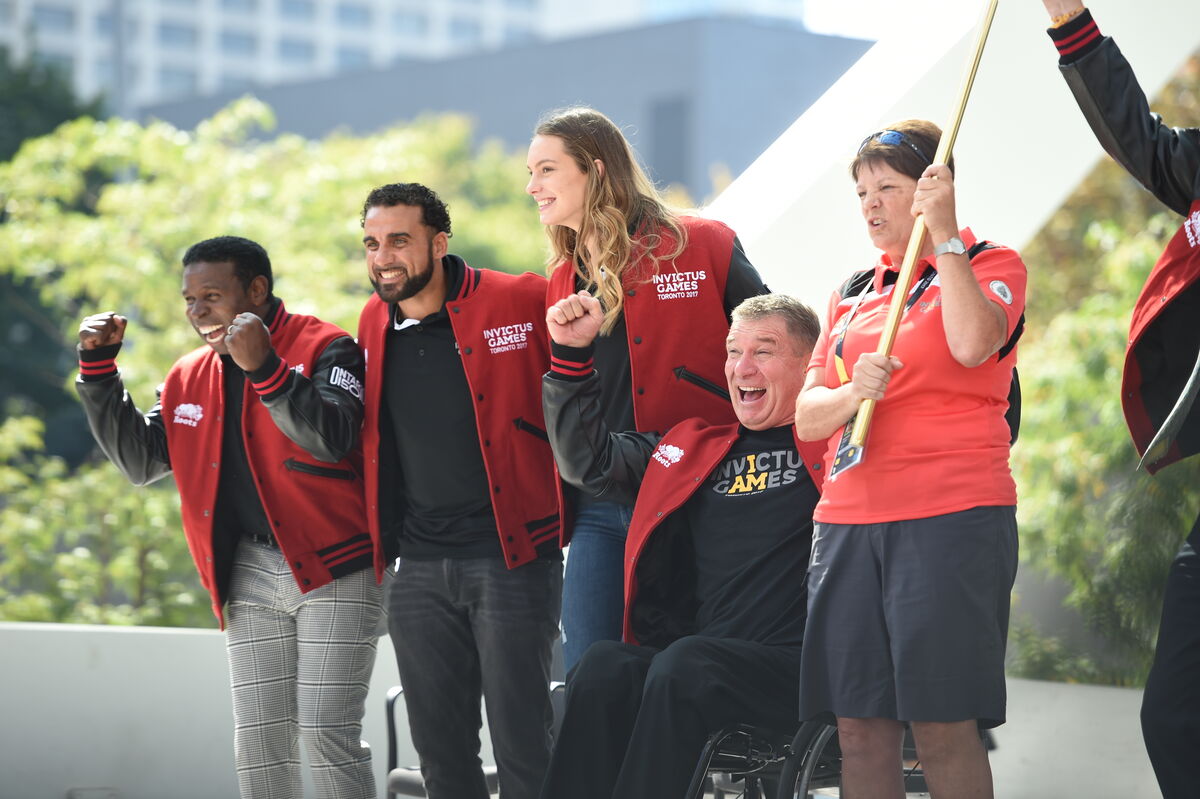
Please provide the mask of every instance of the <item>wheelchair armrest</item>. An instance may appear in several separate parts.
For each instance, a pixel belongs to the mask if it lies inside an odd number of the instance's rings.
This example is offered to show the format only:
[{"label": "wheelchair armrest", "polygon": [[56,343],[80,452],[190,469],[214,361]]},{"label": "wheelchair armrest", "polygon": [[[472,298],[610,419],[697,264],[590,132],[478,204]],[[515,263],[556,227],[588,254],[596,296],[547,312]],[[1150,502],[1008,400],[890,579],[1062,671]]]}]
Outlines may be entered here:
[{"label": "wheelchair armrest", "polygon": [[386,695],[386,709],[387,717],[386,721],[387,739],[387,773],[391,773],[397,766],[397,738],[394,711],[396,703],[403,693],[403,686],[397,685],[389,689]]}]

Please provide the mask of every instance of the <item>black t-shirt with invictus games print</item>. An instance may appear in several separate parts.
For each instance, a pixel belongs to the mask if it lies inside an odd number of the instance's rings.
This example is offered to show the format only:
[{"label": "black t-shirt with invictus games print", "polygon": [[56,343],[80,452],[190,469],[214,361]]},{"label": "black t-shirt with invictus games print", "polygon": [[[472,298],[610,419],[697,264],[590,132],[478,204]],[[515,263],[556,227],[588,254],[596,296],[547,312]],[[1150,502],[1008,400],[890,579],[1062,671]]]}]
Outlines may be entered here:
[{"label": "black t-shirt with invictus games print", "polygon": [[807,604],[805,576],[811,550],[812,514],[819,495],[795,446],[791,425],[762,431],[741,430],[741,437],[686,505],[696,558],[697,631],[703,635],[753,641],[766,644],[799,646],[803,641]]}]

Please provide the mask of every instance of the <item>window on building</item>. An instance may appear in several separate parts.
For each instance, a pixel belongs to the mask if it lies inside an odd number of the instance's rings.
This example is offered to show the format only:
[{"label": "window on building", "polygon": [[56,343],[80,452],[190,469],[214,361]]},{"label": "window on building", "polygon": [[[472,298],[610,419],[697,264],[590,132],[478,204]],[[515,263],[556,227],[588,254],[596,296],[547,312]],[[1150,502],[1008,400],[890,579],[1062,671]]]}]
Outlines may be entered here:
[{"label": "window on building", "polygon": [[361,69],[371,66],[371,61],[369,52],[360,48],[348,47],[339,47],[337,51],[337,64],[340,69]]},{"label": "window on building", "polygon": [[58,73],[66,80],[71,81],[75,65],[73,55],[51,51],[36,51],[33,58],[40,64]]},{"label": "window on building", "polygon": [[258,7],[258,0],[220,0],[220,4],[223,9],[236,12],[251,13],[257,11]]},{"label": "window on building", "polygon": [[177,67],[164,67],[159,70],[159,88],[161,93],[165,95],[189,95],[196,93],[197,81],[197,75],[193,70]]},{"label": "window on building", "polygon": [[158,40],[161,45],[171,48],[188,49],[195,49],[198,41],[198,32],[194,26],[175,22],[161,22],[158,27]]},{"label": "window on building", "polygon": [[11,0],[0,0],[0,23],[11,23],[14,16],[14,7]]},{"label": "window on building", "polygon": [[504,35],[504,40],[506,44],[519,44],[533,41],[538,38],[535,30],[526,26],[509,24],[505,26]]},{"label": "window on building", "polygon": [[69,7],[46,4],[38,4],[33,7],[32,17],[35,27],[40,31],[71,32],[75,29],[76,19],[75,10]]},{"label": "window on building", "polygon": [[452,42],[459,44],[476,44],[482,41],[483,35],[482,25],[478,20],[461,17],[455,17],[450,20],[449,29],[449,36]]},{"label": "window on building", "polygon": [[279,57],[287,62],[295,64],[308,64],[314,62],[316,55],[316,47],[312,41],[292,38],[284,38],[279,41]]},{"label": "window on building", "polygon": [[316,12],[315,3],[311,0],[281,0],[280,7],[280,12],[283,17],[288,19],[300,21],[309,21],[315,18]]},{"label": "window on building", "polygon": [[[113,37],[115,34],[115,16],[111,13],[106,12],[97,15],[95,19],[95,29],[98,34],[104,37]],[[136,35],[137,29],[136,20],[126,17],[124,31],[126,38],[132,38]]]},{"label": "window on building", "polygon": [[357,3],[339,3],[336,10],[338,24],[349,27],[362,28],[369,27],[371,23],[371,11],[368,6]]},{"label": "window on building", "polygon": [[430,28],[429,17],[423,13],[411,10],[397,10],[393,16],[393,29],[400,34],[410,36],[422,36],[427,34]]},{"label": "window on building", "polygon": [[232,30],[222,30],[219,37],[220,50],[225,54],[236,56],[251,57],[257,54],[258,46],[257,37],[250,33]]}]

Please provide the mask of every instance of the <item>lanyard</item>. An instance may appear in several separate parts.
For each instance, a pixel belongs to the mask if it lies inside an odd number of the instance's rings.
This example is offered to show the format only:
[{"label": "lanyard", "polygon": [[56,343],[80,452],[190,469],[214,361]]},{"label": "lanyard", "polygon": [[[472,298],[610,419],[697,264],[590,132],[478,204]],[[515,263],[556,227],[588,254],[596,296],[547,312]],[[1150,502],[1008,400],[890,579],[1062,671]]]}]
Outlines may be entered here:
[{"label": "lanyard", "polygon": [[[841,329],[836,340],[834,350],[834,361],[841,385],[851,381],[842,356],[844,340],[852,320],[859,308],[863,300],[873,287],[874,278],[866,282],[856,298],[852,307],[841,325]],[[905,304],[905,313],[917,302],[936,276],[936,271],[931,265],[927,265],[920,280],[910,293],[909,297]]]}]

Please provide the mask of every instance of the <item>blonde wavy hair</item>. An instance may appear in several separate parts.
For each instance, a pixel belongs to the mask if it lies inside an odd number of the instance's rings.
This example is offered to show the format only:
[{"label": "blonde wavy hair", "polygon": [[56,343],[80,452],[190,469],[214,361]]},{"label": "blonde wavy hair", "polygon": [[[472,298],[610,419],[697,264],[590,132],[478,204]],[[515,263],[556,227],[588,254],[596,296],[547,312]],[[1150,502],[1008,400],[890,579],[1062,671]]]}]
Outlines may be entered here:
[{"label": "blonde wavy hair", "polygon": [[[663,260],[674,261],[687,246],[687,237],[677,212],[667,206],[636,159],[629,144],[617,126],[603,114],[589,107],[573,107],[549,112],[538,123],[533,134],[560,138],[566,151],[587,178],[582,223],[578,232],[561,225],[546,226],[552,252],[547,262],[549,272],[564,260],[573,263],[577,275],[596,286],[596,294],[605,310],[601,334],[611,333],[623,309],[624,292],[621,281],[626,271],[644,255],[650,254],[654,274]],[[675,243],[669,252],[656,256],[652,253],[666,241]],[[652,274],[638,275],[637,280],[649,280]],[[596,166],[596,159],[603,163],[603,171]],[[585,243],[594,242],[595,253]]]}]

